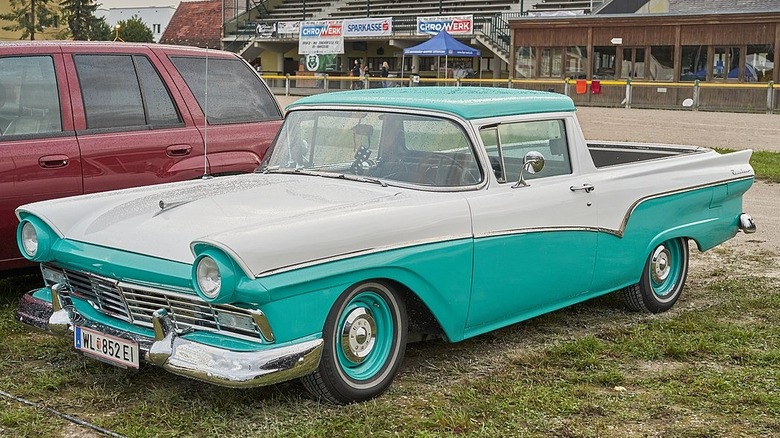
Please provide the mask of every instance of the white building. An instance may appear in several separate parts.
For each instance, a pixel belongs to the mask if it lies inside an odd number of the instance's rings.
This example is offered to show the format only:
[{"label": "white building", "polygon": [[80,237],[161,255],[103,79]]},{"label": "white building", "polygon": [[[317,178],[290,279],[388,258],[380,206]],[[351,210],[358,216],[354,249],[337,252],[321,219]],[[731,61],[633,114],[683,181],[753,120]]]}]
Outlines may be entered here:
[{"label": "white building", "polygon": [[143,23],[152,30],[154,41],[158,43],[176,9],[177,5],[166,5],[162,6],[119,7],[108,8],[108,9],[101,7],[96,10],[95,15],[97,18],[104,17],[111,28],[115,26],[117,22],[130,19],[134,16],[140,18]]}]

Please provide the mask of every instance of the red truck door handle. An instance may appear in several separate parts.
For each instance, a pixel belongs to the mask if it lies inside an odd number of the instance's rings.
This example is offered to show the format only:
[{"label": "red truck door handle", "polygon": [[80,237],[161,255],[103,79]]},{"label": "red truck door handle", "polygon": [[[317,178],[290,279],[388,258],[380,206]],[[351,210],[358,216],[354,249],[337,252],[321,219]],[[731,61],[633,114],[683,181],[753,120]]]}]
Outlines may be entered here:
[{"label": "red truck door handle", "polygon": [[67,166],[70,158],[66,155],[48,155],[40,157],[38,161],[40,167],[45,168],[59,168]]},{"label": "red truck door handle", "polygon": [[191,145],[181,144],[176,145],[172,145],[167,147],[166,151],[168,156],[173,157],[177,157],[189,155],[192,149]]}]

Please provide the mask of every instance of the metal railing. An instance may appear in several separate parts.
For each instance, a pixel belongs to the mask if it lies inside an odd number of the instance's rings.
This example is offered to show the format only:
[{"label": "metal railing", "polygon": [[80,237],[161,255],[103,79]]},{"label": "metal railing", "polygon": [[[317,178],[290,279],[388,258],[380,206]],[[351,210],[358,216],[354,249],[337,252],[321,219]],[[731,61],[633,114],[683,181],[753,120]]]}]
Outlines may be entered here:
[{"label": "metal railing", "polygon": [[770,83],[710,83],[697,81],[682,83],[618,80],[595,81],[568,79],[535,80],[529,79],[434,78],[413,76],[401,78],[334,76],[319,74],[303,76],[268,74],[262,76],[274,93],[284,95],[308,95],[331,91],[341,91],[354,89],[393,87],[444,86],[476,86],[529,89],[561,93],[571,97],[577,105],[634,108],[683,109],[692,110],[780,113],[780,84]]}]

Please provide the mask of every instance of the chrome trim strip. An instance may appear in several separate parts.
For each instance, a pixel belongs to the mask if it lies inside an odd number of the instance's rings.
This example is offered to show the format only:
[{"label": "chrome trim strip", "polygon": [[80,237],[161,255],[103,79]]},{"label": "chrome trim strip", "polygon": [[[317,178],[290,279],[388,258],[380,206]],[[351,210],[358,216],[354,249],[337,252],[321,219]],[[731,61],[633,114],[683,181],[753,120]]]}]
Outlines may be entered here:
[{"label": "chrome trim strip", "polygon": [[482,233],[473,237],[476,239],[513,235],[520,234],[525,234],[541,232],[579,231],[586,231],[597,232],[602,230],[598,227],[580,226],[558,226],[556,227],[533,227],[512,229]]},{"label": "chrome trim strip", "polygon": [[259,278],[308,267],[330,262],[348,259],[353,257],[369,255],[382,252],[399,249],[403,249],[421,245],[440,243],[473,238],[471,234],[457,235],[443,236],[439,238],[425,239],[400,243],[395,245],[363,249],[326,257],[315,260],[311,260],[286,266],[279,267],[262,272],[256,275],[255,278]]},{"label": "chrome trim strip", "polygon": [[714,182],[697,185],[679,189],[662,192],[640,198],[631,205],[625,215],[618,230],[612,230],[611,234],[614,234],[618,237],[622,238],[630,216],[637,207],[642,203],[646,201],[674,194],[682,193],[729,183],[752,179],[755,177],[752,175],[748,177],[745,177],[726,179]]},{"label": "chrome trim strip", "polygon": [[33,290],[24,295],[21,303],[15,314],[19,321],[25,325],[59,336],[70,337],[76,325],[87,327],[111,335],[137,342],[145,361],[163,368],[171,373],[226,387],[245,388],[269,385],[301,377],[314,372],[319,365],[324,343],[322,337],[285,346],[255,351],[236,351],[216,347],[185,339],[174,328],[172,321],[163,308],[153,314],[153,325],[155,339],[127,332],[84,318],[73,306],[66,286],[58,284],[52,287],[52,303],[33,297]]},{"label": "chrome trim strip", "polygon": [[598,231],[613,235],[622,239],[630,216],[637,207],[642,203],[646,201],[666,196],[715,186],[727,183],[751,179],[752,177],[746,177],[729,179],[716,182],[699,185],[649,195],[639,199],[630,205],[622,221],[619,229],[614,229],[602,227],[576,226],[542,227],[531,227],[510,229],[479,234],[474,236],[477,239],[487,237],[504,236],[516,234],[523,234],[539,232],[568,231]]},{"label": "chrome trim strip", "polygon": [[[427,239],[422,241],[406,242],[395,245],[377,248],[371,248],[291,265],[273,269],[257,274],[254,278],[260,278],[297,269],[308,267],[323,263],[347,259],[352,257],[368,255],[385,251],[408,248],[417,245],[441,243],[468,238],[480,239],[482,238],[541,232],[572,231],[602,232],[622,238],[624,234],[630,214],[643,202],[653,199],[674,194],[686,192],[733,182],[752,179],[753,175],[746,177],[728,179],[649,195],[639,199],[632,204],[626,213],[619,229],[594,226],[574,226],[517,228],[470,235],[456,236],[445,236],[434,239]],[[203,243],[215,244],[210,241]]]}]

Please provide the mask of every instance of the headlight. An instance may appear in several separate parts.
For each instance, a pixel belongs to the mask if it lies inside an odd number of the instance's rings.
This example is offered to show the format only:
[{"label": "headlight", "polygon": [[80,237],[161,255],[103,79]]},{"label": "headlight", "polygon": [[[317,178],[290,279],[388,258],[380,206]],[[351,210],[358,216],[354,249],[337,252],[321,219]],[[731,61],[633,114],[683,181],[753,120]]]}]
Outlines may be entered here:
[{"label": "headlight", "polygon": [[37,232],[35,228],[32,223],[27,221],[22,224],[21,229],[21,246],[26,255],[30,258],[34,258],[38,252],[38,237]]},{"label": "headlight", "polygon": [[50,261],[52,252],[51,249],[57,238],[53,231],[42,221],[38,218],[31,215],[26,215],[22,220],[17,229],[17,244],[22,254],[28,259],[35,262],[43,262]]},{"label": "headlight", "polygon": [[204,256],[198,260],[196,271],[196,279],[199,289],[207,298],[214,299],[218,296],[221,288],[222,279],[221,278],[220,270],[215,260],[208,256]]},{"label": "headlight", "polygon": [[236,294],[236,289],[242,273],[235,263],[233,259],[217,248],[207,247],[196,251],[196,256],[192,266],[192,282],[196,292],[201,298],[212,304],[222,304],[235,302],[238,298]]}]

